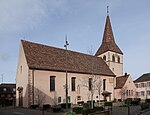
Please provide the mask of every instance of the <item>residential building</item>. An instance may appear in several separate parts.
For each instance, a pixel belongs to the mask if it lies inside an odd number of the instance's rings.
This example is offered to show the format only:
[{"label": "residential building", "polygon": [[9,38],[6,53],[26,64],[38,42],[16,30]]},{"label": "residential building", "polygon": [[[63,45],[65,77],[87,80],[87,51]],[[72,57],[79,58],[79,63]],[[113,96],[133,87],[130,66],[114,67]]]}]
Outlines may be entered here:
[{"label": "residential building", "polygon": [[13,105],[14,101],[16,98],[16,84],[3,83],[1,84],[0,85],[0,105],[5,106],[9,105]]},{"label": "residential building", "polygon": [[138,78],[134,81],[136,88],[136,95],[139,99],[140,98],[144,100],[148,98],[150,98],[150,73],[145,73],[147,74],[144,74]]},{"label": "residential building", "polygon": [[117,77],[116,80],[116,84],[117,84],[115,88],[115,98],[118,100],[123,100],[129,98],[136,98],[136,88],[134,83],[130,75],[126,73],[125,74],[125,75]]}]

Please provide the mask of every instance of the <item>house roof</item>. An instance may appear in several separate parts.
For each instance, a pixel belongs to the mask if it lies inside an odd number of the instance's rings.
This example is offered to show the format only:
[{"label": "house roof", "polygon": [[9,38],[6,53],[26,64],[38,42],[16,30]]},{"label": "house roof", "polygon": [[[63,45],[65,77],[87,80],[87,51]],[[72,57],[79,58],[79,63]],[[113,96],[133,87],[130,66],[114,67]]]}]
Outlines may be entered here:
[{"label": "house roof", "polygon": [[[3,83],[1,84],[0,85],[0,94],[7,94],[12,93],[10,94],[14,93],[15,95],[15,91],[13,91],[14,87],[16,90],[16,84]],[[6,88],[6,91],[4,91],[4,88]]]},{"label": "house roof", "polygon": [[120,54],[124,54],[123,53],[120,49],[115,42],[113,33],[110,20],[109,16],[107,16],[106,21],[104,32],[103,37],[102,43],[100,47],[96,53],[95,56],[97,56],[108,51],[112,51]]},{"label": "house roof", "polygon": [[119,89],[123,87],[125,84],[129,76],[130,75],[125,75],[127,76],[123,75],[125,76],[116,77],[116,85],[115,89]]},{"label": "house roof", "polygon": [[144,74],[138,78],[134,81],[136,83],[141,82],[150,81],[150,73],[145,73],[147,74]]},{"label": "house roof", "polygon": [[[36,43],[29,42],[27,41],[21,40],[25,54],[25,55],[27,62],[28,65],[30,69],[49,70],[54,71],[58,71],[65,72],[66,70],[66,50],[49,46],[44,45]],[[68,67],[67,71],[70,72],[76,73],[91,74],[92,72],[92,63],[93,65],[93,74],[104,75],[115,76],[111,70],[109,68],[102,58],[85,54],[72,51],[68,50],[67,53],[67,58],[68,62],[67,67]]]}]

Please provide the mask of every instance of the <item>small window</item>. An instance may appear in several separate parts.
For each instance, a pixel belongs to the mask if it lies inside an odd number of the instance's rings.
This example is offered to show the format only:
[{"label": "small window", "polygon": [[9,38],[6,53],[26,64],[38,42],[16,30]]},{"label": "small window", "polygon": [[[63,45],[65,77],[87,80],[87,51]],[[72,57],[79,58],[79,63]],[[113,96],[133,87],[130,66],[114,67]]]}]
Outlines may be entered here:
[{"label": "small window", "polygon": [[81,96],[77,96],[77,99],[78,101],[81,100]]},{"label": "small window", "polygon": [[145,96],[145,92],[143,91],[141,91],[141,96]]},{"label": "small window", "polygon": [[61,103],[61,97],[58,97],[58,103]]},{"label": "small window", "polygon": [[2,88],[4,89],[2,90],[6,92],[8,90],[6,88]]},{"label": "small window", "polygon": [[113,53],[112,60],[114,63],[115,61],[115,55]]},{"label": "small window", "polygon": [[120,63],[120,57],[118,55],[118,63]]},{"label": "small window", "polygon": [[20,71],[22,74],[22,66],[20,66]]},{"label": "small window", "polygon": [[104,54],[103,59],[104,60],[106,61],[106,56]]},{"label": "small window", "polygon": [[71,79],[72,91],[75,91],[75,77],[72,77]]},{"label": "small window", "polygon": [[55,77],[57,76],[50,76],[50,91],[55,91]]}]

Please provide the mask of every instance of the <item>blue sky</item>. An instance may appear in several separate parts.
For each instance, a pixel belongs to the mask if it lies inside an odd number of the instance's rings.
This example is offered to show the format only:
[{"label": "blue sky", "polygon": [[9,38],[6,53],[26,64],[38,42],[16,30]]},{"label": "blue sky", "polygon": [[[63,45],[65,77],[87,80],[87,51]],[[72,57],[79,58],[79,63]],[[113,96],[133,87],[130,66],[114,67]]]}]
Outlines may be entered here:
[{"label": "blue sky", "polygon": [[22,39],[40,43],[47,45],[63,48],[65,41],[65,36],[67,33],[69,44],[69,49],[75,51],[87,53],[91,46],[93,47],[93,51],[96,52],[99,47],[101,43],[103,34],[106,17],[106,7],[109,1],[110,11],[110,17],[116,42],[121,49],[124,53],[124,72],[129,72],[133,79],[135,79],[144,73],[150,72],[150,52],[149,54],[150,46],[150,0],[12,0],[0,0],[0,84],[1,82],[1,76],[3,73],[3,82],[15,82],[16,72],[18,57],[20,41]]}]

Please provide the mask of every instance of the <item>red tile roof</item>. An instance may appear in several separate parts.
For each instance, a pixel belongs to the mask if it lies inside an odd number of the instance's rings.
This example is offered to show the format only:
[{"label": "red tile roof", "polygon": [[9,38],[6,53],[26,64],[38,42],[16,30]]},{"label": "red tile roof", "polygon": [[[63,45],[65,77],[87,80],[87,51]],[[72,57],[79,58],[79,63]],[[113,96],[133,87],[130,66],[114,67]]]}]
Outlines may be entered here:
[{"label": "red tile roof", "polygon": [[115,42],[113,33],[110,20],[109,16],[107,16],[106,21],[104,33],[102,43],[100,47],[96,53],[95,56],[97,56],[108,51],[112,51],[120,54],[124,54],[122,52]]},{"label": "red tile roof", "polygon": [[129,76],[129,75],[125,76],[121,76],[116,78],[116,85],[115,89],[119,89],[123,87],[125,84]]},{"label": "red tile roof", "polygon": [[[49,46],[44,45],[30,42],[22,40],[21,43],[22,43],[28,65],[30,69],[48,70],[55,71],[65,72],[66,70],[66,50]],[[68,50],[67,52],[68,66],[68,72],[80,73],[87,74],[91,74],[92,72],[92,63],[93,65],[93,73],[99,75],[104,75],[115,76],[111,70],[109,68],[102,58],[85,54],[72,51]]]}]

